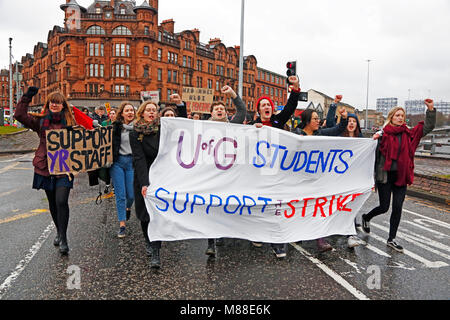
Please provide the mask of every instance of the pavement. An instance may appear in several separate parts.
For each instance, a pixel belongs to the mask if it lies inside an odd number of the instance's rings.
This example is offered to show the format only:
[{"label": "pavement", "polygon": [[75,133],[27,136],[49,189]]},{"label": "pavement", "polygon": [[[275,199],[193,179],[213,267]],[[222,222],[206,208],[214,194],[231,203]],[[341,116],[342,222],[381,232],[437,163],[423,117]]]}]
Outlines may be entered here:
[{"label": "pavement", "polygon": [[17,154],[33,152],[36,150],[39,144],[39,139],[38,135],[34,132],[28,129],[17,133],[0,135],[0,155],[11,154]]}]

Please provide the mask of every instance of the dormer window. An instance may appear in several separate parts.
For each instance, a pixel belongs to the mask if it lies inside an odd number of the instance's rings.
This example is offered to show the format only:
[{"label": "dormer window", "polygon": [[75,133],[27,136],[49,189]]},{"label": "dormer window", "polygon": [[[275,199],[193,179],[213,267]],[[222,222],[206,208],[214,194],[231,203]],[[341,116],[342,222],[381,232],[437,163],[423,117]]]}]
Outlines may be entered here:
[{"label": "dormer window", "polygon": [[126,12],[125,8],[120,8],[120,13],[121,15],[125,15],[126,13]]},{"label": "dormer window", "polygon": [[102,9],[100,7],[96,7],[98,8],[95,8],[95,13],[97,14],[101,14],[102,13]]}]

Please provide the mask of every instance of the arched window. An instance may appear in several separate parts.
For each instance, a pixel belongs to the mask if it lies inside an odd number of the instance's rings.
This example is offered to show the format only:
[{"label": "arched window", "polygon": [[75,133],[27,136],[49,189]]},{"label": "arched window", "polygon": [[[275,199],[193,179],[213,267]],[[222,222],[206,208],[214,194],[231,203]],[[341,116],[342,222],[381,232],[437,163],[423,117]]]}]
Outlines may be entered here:
[{"label": "arched window", "polygon": [[112,35],[132,35],[131,31],[126,27],[122,26],[118,26],[120,27],[117,27],[113,30]]},{"label": "arched window", "polygon": [[95,25],[90,27],[89,27],[86,32],[87,34],[98,35],[105,35],[105,31],[102,27]]}]

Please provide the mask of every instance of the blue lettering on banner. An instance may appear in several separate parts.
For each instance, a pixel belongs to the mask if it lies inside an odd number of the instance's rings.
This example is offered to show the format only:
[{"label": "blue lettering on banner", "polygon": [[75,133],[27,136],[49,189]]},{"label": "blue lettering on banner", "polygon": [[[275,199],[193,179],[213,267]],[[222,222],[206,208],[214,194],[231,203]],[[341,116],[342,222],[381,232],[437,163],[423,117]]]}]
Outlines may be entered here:
[{"label": "blue lettering on banner", "polygon": [[173,207],[176,212],[180,214],[184,212],[185,210],[186,212],[186,206],[189,201],[189,193],[186,193],[186,201],[184,203],[184,207],[182,211],[181,209],[181,211],[176,208],[176,204],[177,194],[179,193],[175,192],[173,202]]},{"label": "blue lettering on banner", "polygon": [[[222,202],[223,202],[221,198],[219,196],[212,194],[210,194],[210,202],[208,203],[211,203],[207,206],[206,213],[209,214],[209,211],[211,207],[218,207],[222,206]],[[214,198],[220,200],[220,203],[217,205],[213,205],[213,200]]]},{"label": "blue lettering on banner", "polygon": [[[203,197],[198,195],[194,195],[193,200],[191,207],[191,215],[194,211],[194,205],[205,205],[206,201]],[[198,203],[197,204],[196,199],[201,199],[202,201],[202,203]]]},{"label": "blue lettering on banner", "polygon": [[[280,169],[284,171],[292,170],[294,172],[299,172],[303,170],[307,173],[311,174],[331,172],[333,171],[338,174],[344,174],[349,168],[348,159],[344,156],[348,154],[351,159],[354,154],[352,150],[348,150],[332,149],[328,151],[312,150],[310,152],[302,151],[289,151],[286,146],[275,144],[271,144],[264,140],[256,142],[256,156],[253,157],[253,166],[257,168],[262,168],[267,166],[268,162],[265,156],[262,155],[261,150],[262,145],[267,149],[271,158],[269,168],[274,168],[280,161]],[[289,158],[292,154],[292,159],[288,165],[285,161]],[[279,156],[280,152],[283,152],[282,156]]]},{"label": "blue lettering on banner", "polygon": [[346,153],[349,153],[350,155],[350,159],[353,155],[353,152],[350,150],[344,150],[339,156],[339,158],[344,165],[345,165],[345,169],[341,171],[340,172],[336,166],[335,168],[335,172],[341,174],[345,173],[345,171],[347,171],[349,167],[348,163],[343,159],[342,160],[342,156]]},{"label": "blue lettering on banner", "polygon": [[158,210],[165,212],[167,211],[169,207],[169,203],[165,200],[162,198],[158,196],[158,192],[163,191],[164,191],[168,194],[170,194],[171,193],[163,188],[159,188],[155,193],[155,197],[159,200],[165,203],[166,205],[165,209],[159,208],[161,207],[156,206]]},{"label": "blue lettering on banner", "polygon": [[[229,214],[235,214],[239,209],[241,205],[241,203],[238,197],[234,195],[229,195],[231,196],[227,197],[225,206],[224,207],[224,211]],[[229,202],[231,198],[232,198],[236,199],[239,204],[235,210],[233,211],[231,211],[227,210],[228,205],[229,207]]]},{"label": "blue lettering on banner", "polygon": [[[242,215],[244,208],[248,208],[248,214],[251,215],[251,209],[249,209],[255,206],[256,206],[256,201],[252,198],[249,196],[244,195],[243,198],[243,203],[244,203],[242,207],[241,206],[240,215]],[[253,203],[254,204],[250,206],[246,205],[246,201],[245,201],[246,199],[251,200]]]},{"label": "blue lettering on banner", "polygon": [[257,155],[261,157],[263,162],[263,163],[259,165],[259,164],[256,163],[256,155],[253,159],[253,165],[258,168],[261,168],[265,166],[266,164],[266,160],[263,155],[261,155],[259,151],[259,147],[261,143],[265,143],[267,146],[267,148],[270,148],[270,144],[266,141],[259,141],[256,146],[256,149]]}]

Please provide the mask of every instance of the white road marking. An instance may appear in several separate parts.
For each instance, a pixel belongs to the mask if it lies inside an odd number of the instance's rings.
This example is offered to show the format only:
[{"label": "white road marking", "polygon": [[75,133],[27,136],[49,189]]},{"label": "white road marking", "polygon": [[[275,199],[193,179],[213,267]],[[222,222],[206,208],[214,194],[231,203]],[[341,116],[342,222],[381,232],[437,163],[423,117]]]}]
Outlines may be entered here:
[{"label": "white road marking", "polygon": [[424,222],[425,219],[414,219],[414,222],[410,221],[405,221],[405,223],[409,224],[417,228],[422,229],[429,232],[434,234],[439,238],[450,238],[450,235],[445,234],[434,230],[429,228],[429,227],[430,226],[425,223]]},{"label": "white road marking", "polygon": [[343,278],[338,274],[331,269],[318,259],[313,257],[312,255],[296,243],[291,243],[291,245],[310,261],[327,274],[359,300],[370,300],[369,298],[350,284]]},{"label": "white road marking", "polygon": [[392,256],[387,253],[383,251],[372,245],[368,244],[364,247],[382,256],[389,258],[392,258],[390,257]]},{"label": "white road marking", "polygon": [[[404,254],[420,262],[426,266],[428,268],[437,268],[444,267],[448,266],[448,264],[444,262],[440,261],[431,261],[424,258],[408,250],[404,249],[403,255]],[[370,237],[385,244],[387,240],[371,232]],[[370,222],[371,226],[376,224]]]},{"label": "white road marking", "polygon": [[414,212],[406,209],[401,210],[410,214],[415,215],[427,220],[440,226],[443,227],[450,229],[450,224],[446,223],[442,221],[425,216]]},{"label": "white road marking", "polygon": [[356,270],[357,273],[359,274],[363,273],[360,270],[360,268],[358,264],[358,263],[353,262],[347,259],[340,257],[339,257],[340,259],[349,265]]},{"label": "white road marking", "polygon": [[30,248],[24,259],[21,260],[14,270],[5,280],[0,286],[0,301],[11,286],[13,282],[17,279],[40,249],[42,245],[48,238],[51,233],[55,227],[53,223],[50,223],[38,239],[36,243]]},{"label": "white road marking", "polygon": [[0,170],[0,174],[4,173],[12,169],[17,166],[18,166],[19,163],[16,163],[12,164],[1,169]]},{"label": "white road marking", "polygon": [[[437,242],[427,238],[428,241],[423,241],[422,239],[406,234],[402,232],[398,231],[397,234],[397,238],[400,238],[412,243],[421,248],[431,252],[444,258],[448,260],[450,260],[450,256],[422,243],[423,242],[433,246],[445,246]],[[371,226],[373,226],[386,232],[389,232],[389,228],[373,223],[371,223]]]}]

